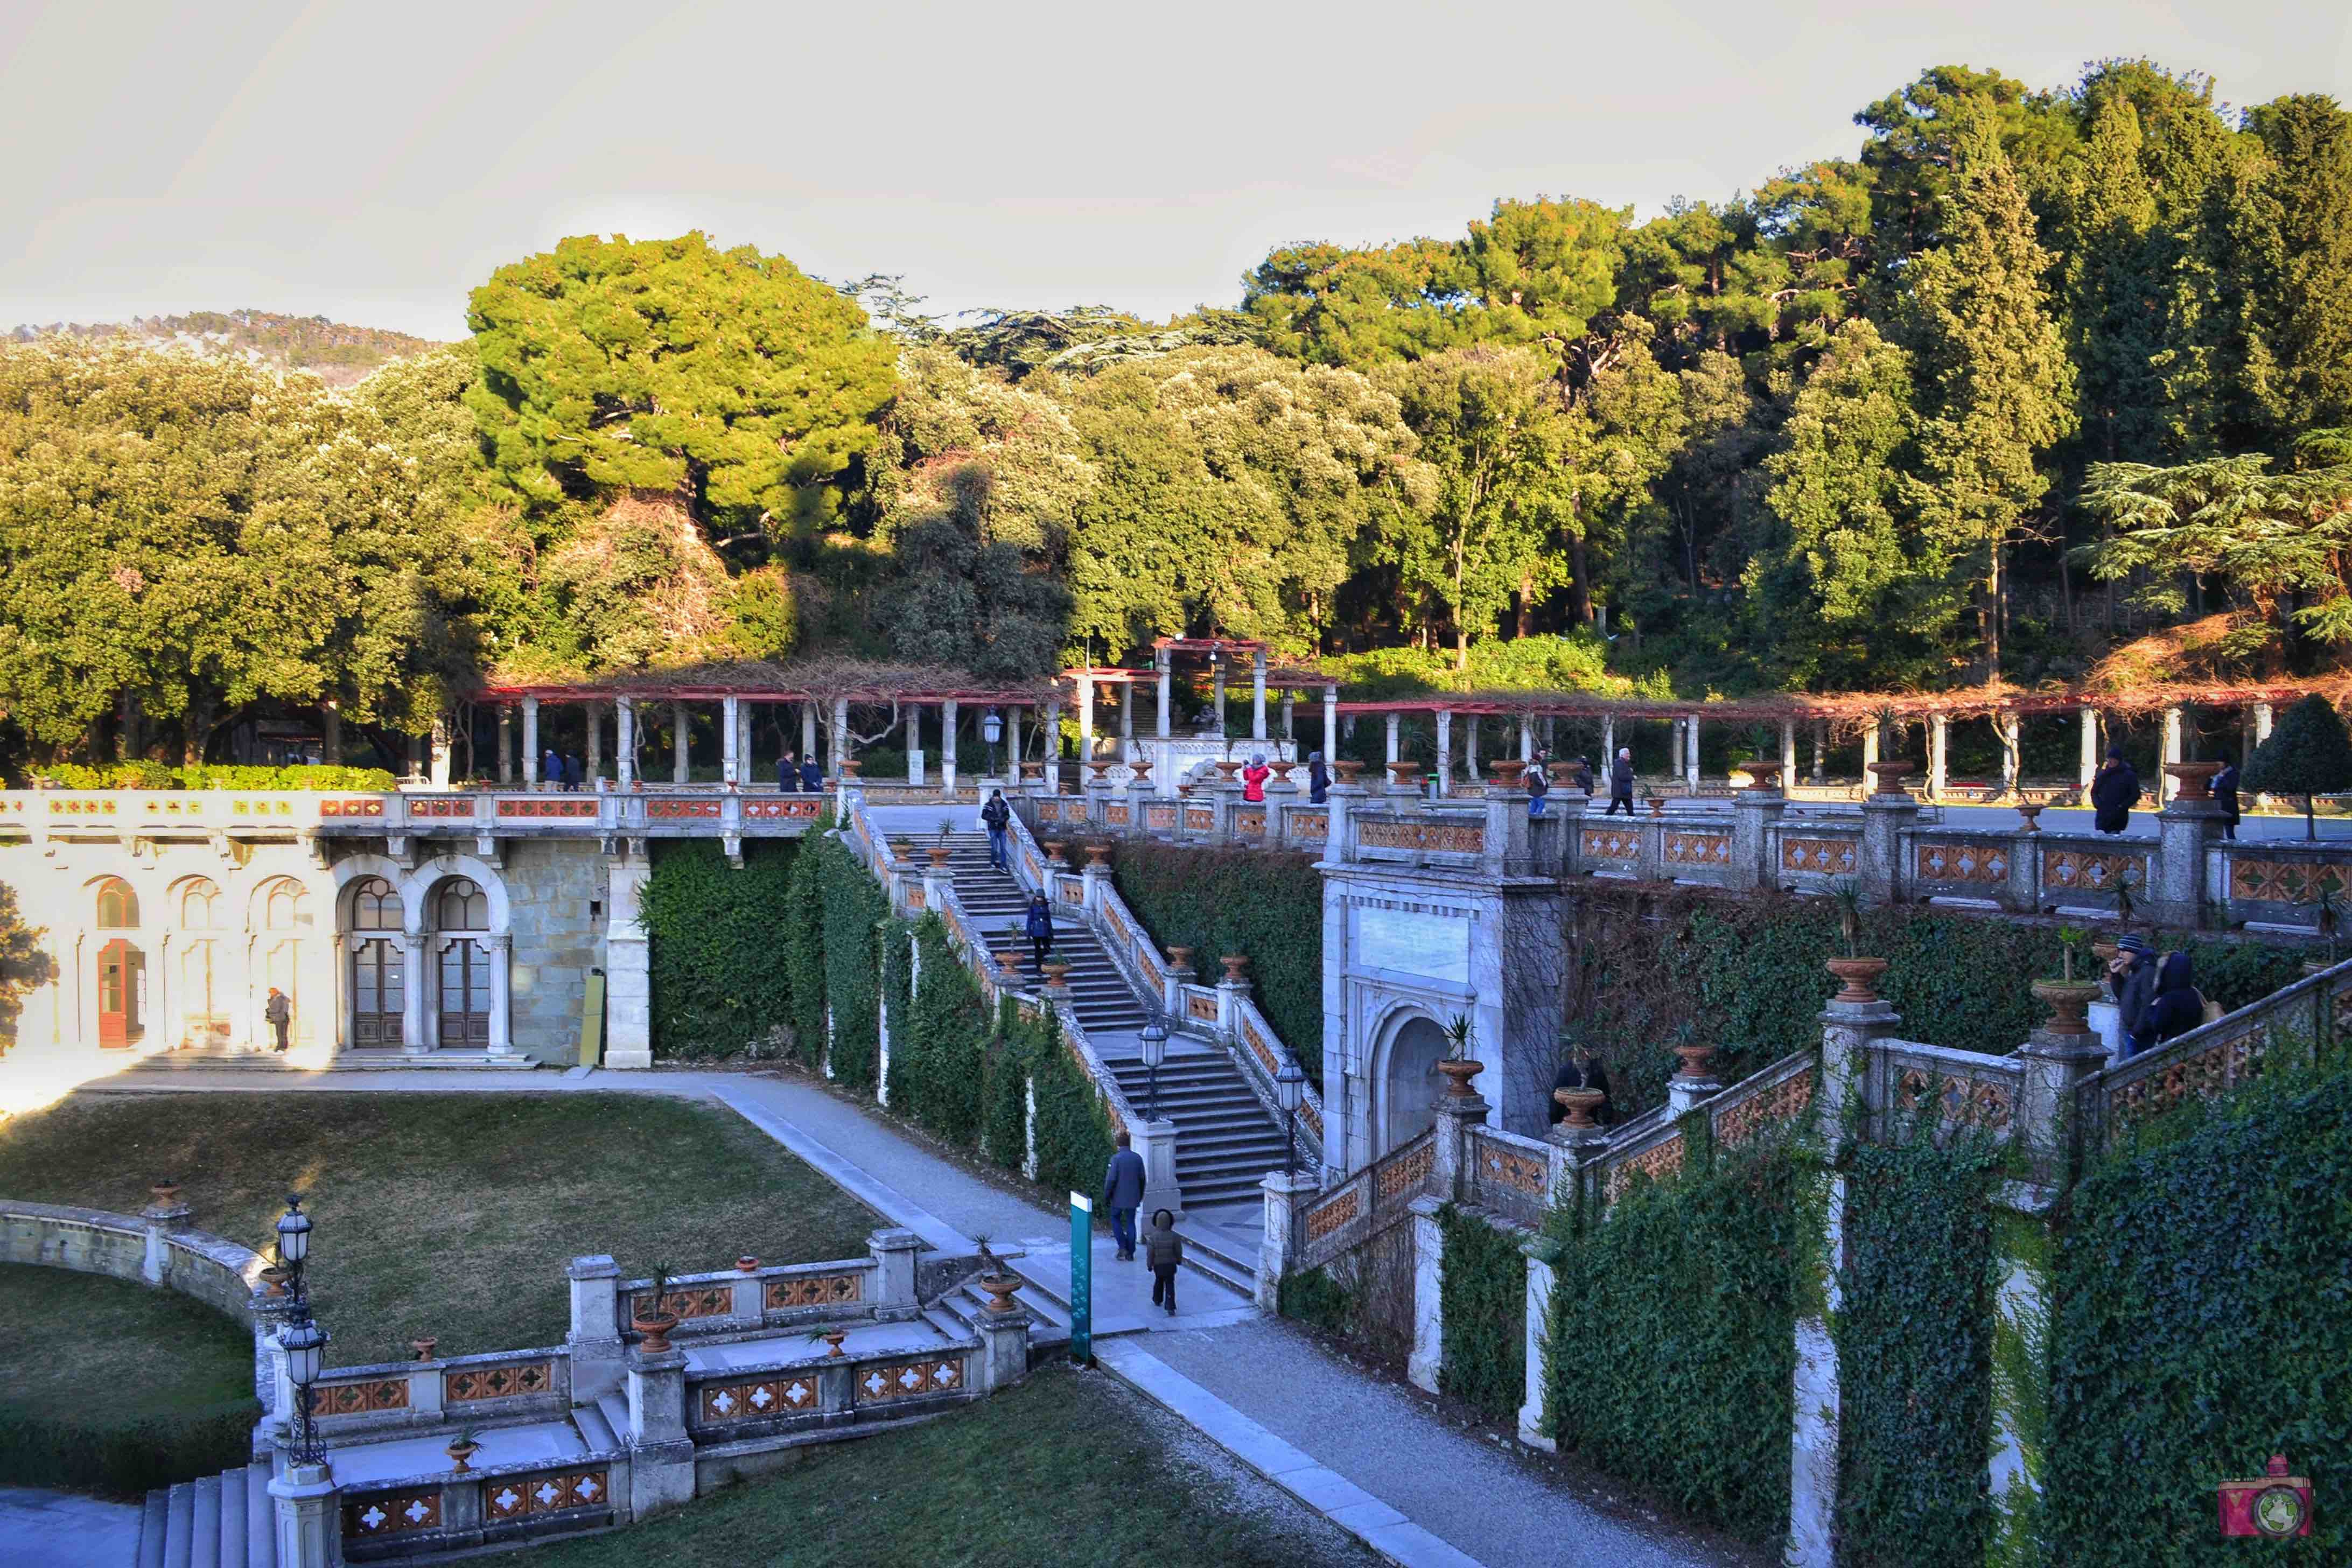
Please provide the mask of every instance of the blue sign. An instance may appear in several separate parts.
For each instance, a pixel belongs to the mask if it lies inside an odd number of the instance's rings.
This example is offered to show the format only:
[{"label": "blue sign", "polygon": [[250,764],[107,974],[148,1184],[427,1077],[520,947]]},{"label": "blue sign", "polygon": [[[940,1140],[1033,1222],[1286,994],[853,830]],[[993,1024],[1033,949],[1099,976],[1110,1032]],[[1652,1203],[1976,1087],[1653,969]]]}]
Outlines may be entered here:
[{"label": "blue sign", "polygon": [[1070,1203],[1071,1234],[1070,1266],[1070,1353],[1073,1360],[1082,1364],[1092,1364],[1091,1340],[1091,1202],[1086,1195],[1073,1192]]}]

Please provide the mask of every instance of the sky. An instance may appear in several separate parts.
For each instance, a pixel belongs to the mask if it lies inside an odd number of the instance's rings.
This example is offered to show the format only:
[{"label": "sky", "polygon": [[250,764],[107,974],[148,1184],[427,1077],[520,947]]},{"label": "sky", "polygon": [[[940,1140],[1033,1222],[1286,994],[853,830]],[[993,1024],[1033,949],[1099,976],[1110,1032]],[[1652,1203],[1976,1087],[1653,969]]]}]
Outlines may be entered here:
[{"label": "sky", "polygon": [[382,5],[12,0],[0,25],[0,326],[256,307],[452,339],[464,333],[466,294],[499,266],[583,232],[664,237],[699,227],[724,244],[751,243],[831,279],[894,272],[935,311],[1104,303],[1152,318],[1238,300],[1241,276],[1276,245],[1457,236],[1499,195],[1574,195],[1655,214],[1673,197],[1720,200],[1788,166],[1856,150],[1853,111],[1941,62],[1995,67],[2037,88],[2071,83],[2087,59],[2126,55],[2210,73],[2233,105],[2311,90],[2352,102],[2352,7],[2336,0],[2053,0],[1808,5],[1526,2],[1098,5],[701,4],[415,0]]}]

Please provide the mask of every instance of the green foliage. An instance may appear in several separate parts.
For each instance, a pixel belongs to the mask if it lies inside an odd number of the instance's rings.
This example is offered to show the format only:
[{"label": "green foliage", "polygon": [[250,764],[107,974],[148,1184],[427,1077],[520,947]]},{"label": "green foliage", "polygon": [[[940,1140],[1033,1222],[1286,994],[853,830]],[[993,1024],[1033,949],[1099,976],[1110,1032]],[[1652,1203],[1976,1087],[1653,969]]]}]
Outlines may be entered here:
[{"label": "green foliage", "polygon": [[[1762,1545],[1778,1539],[1787,1522],[1797,1260],[1807,1219],[1797,1202],[1801,1156],[1778,1140],[1692,1162],[1684,1175],[1664,1184],[1637,1179],[1600,1224],[1557,1207],[1547,1230],[1559,1245],[1546,1355],[1547,1406],[1558,1442],[1603,1471],[1639,1483],[1665,1502]],[[1703,1149],[1703,1125],[1691,1147]]]},{"label": "green foliage", "polygon": [[1027,1063],[1015,1037],[1018,1024],[1017,1010],[1010,995],[1001,997],[992,1031],[985,1047],[984,1117],[982,1132],[982,1152],[988,1160],[1006,1171],[1021,1172],[1025,1160],[1027,1131]]},{"label": "green foliage", "polygon": [[1121,839],[1114,847],[1112,864],[1116,889],[1155,940],[1164,944],[1192,947],[1204,967],[1227,952],[1247,954],[1256,1005],[1320,1089],[1322,1019],[1322,882],[1311,855],[1165,845]]},{"label": "green foliage", "polygon": [[[908,931],[919,957],[919,979],[903,1013],[894,994],[891,1066],[892,1106],[950,1144],[970,1148],[979,1137],[987,1106],[987,1066],[990,1022],[979,985],[953,952],[944,925],[936,914],[925,913]],[[907,943],[894,929],[891,944],[894,953],[905,952]]]},{"label": "green foliage", "polygon": [[1029,1024],[1017,1024],[1011,1038],[1033,1078],[1036,1108],[1034,1135],[1037,1152],[1036,1182],[1049,1194],[1078,1192],[1097,1195],[1115,1145],[1111,1122],[1101,1098],[1064,1040],[1057,1021],[1049,1016]]},{"label": "green foliage", "polygon": [[1847,1258],[1840,1271],[1842,1306],[1833,1323],[1841,1379],[1839,1521],[1841,1560],[1864,1568],[1958,1568],[1984,1563],[1993,1517],[1982,1487],[1991,1435],[1992,1292],[1995,1285],[1990,1196],[1995,1169],[1992,1151],[1972,1142],[1941,1150],[1925,1136],[1904,1147],[1862,1145],[1852,1151],[1844,1233]]},{"label": "green foliage", "polygon": [[280,790],[385,792],[395,788],[394,774],[383,769],[332,765],[297,765],[278,767],[250,765],[171,766],[154,762],[130,762],[96,766],[64,763],[39,769],[39,775],[58,787],[69,789]]},{"label": "green foliage", "polygon": [[54,964],[39,946],[39,941],[46,930],[28,926],[24,921],[15,889],[0,883],[0,1042],[14,1043],[22,996],[54,978]]},{"label": "green foliage", "polygon": [[911,663],[966,669],[987,679],[1011,681],[1055,673],[1073,601],[1068,591],[1051,576],[1033,570],[1019,546],[988,538],[987,517],[993,481],[988,468],[971,462],[947,476],[947,505],[908,521],[898,535],[898,576],[886,591],[880,620],[894,658]]},{"label": "green foliage", "polygon": [[830,844],[831,814],[828,808],[800,841],[801,852],[795,856],[779,916],[783,939],[784,992],[795,1036],[795,1056],[803,1068],[814,1070],[821,1061],[827,999],[822,871],[825,865],[822,845]]},{"label": "green foliage", "polygon": [[1439,1377],[1440,1391],[1466,1403],[1492,1420],[1513,1421],[1523,1402],[1525,1388],[1525,1310],[1527,1259],[1520,1249],[1524,1233],[1501,1229],[1447,1203],[1438,1215],[1443,1239],[1442,1309],[1444,1325],[1444,1356]]},{"label": "green foliage", "polygon": [[[648,932],[652,1044],[657,1057],[685,1060],[775,1054],[772,1044],[779,1027],[794,1016],[789,931],[776,912],[786,906],[799,868],[795,840],[747,840],[740,870],[730,867],[715,839],[656,840],[638,913]],[[625,921],[630,911],[614,910],[608,919]]]},{"label": "green foliage", "polygon": [[2330,700],[2315,692],[2293,704],[2270,735],[2252,753],[2241,773],[2241,791],[2303,795],[2305,801],[2307,837],[2313,834],[2310,796],[2352,788],[2352,739]]},{"label": "green foliage", "polygon": [[831,1064],[835,1079],[848,1089],[870,1095],[876,1087],[878,1068],[878,1010],[880,974],[880,929],[889,916],[888,900],[854,854],[835,837],[812,835],[802,839],[802,855],[815,857],[824,972],[823,994],[831,1012]]},{"label": "green foliage", "polygon": [[[2340,1055],[2314,1072],[2268,1075],[2225,1101],[2174,1113],[2186,1122],[2159,1147],[2113,1155],[2094,1166],[2074,1190],[2054,1266],[2051,1469],[2043,1498],[2059,1561],[2086,1568],[2166,1568],[2222,1561],[2226,1545],[2213,1541],[2214,1487],[2219,1480],[2260,1475],[2270,1454],[2282,1453],[2329,1499],[2352,1487],[2343,1435],[2352,1424],[2352,1393],[2340,1371],[2352,1362],[2352,1312],[2344,1262],[2352,1247],[2352,1083]],[[2340,1563],[2352,1552],[2352,1531],[2342,1511],[2320,1507],[2311,1540],[2266,1544],[2260,1555],[2285,1564]]]},{"label": "green foliage", "polygon": [[1346,1334],[1354,1323],[1355,1304],[1349,1292],[1334,1280],[1327,1268],[1319,1267],[1310,1270],[1286,1272],[1279,1281],[1277,1290],[1277,1315],[1331,1334]]},{"label": "green foliage", "polygon": [[248,1397],[203,1408],[106,1423],[88,1423],[0,1405],[0,1476],[11,1485],[86,1492],[134,1501],[150,1490],[242,1466],[249,1458],[252,1429],[262,1412]]}]

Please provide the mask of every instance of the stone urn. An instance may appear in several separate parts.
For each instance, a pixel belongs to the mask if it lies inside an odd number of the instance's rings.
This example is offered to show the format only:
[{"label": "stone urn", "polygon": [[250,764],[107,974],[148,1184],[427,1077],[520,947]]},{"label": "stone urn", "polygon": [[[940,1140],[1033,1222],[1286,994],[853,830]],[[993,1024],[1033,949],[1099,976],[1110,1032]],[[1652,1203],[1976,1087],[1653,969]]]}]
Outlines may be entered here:
[{"label": "stone urn", "polygon": [[151,1184],[150,1191],[153,1209],[167,1211],[178,1207],[182,1187],[167,1178]]},{"label": "stone urn", "polygon": [[287,1295],[287,1281],[290,1276],[289,1270],[279,1265],[270,1265],[260,1269],[257,1276],[266,1295],[272,1298],[278,1298]]},{"label": "stone urn", "polygon": [[1465,1099],[1472,1096],[1471,1079],[1483,1071],[1485,1064],[1479,1060],[1450,1058],[1437,1062],[1438,1068],[1447,1080],[1446,1098]]},{"label": "stone urn", "polygon": [[1148,781],[1152,764],[1148,759],[1139,759],[1130,764],[1134,779],[1138,783]]},{"label": "stone urn", "polygon": [[1648,797],[1647,803],[1654,817],[1664,818],[1666,803],[1664,796],[1654,794]]},{"label": "stone urn", "polygon": [[1227,953],[1220,956],[1220,963],[1223,966],[1225,982],[1237,984],[1244,980],[1244,972],[1251,962],[1245,954]]},{"label": "stone urn", "polygon": [[748,1255],[740,1255],[736,1260],[736,1266],[739,1271],[747,1274],[755,1272],[761,1265],[758,1257]]},{"label": "stone urn", "polygon": [[1063,863],[1063,854],[1066,841],[1056,839],[1040,840],[1040,847],[1048,864],[1049,870],[1061,868]]},{"label": "stone urn", "polygon": [[2120,955],[2121,950],[2113,936],[2103,936],[2092,942],[2091,951],[2103,966]]},{"label": "stone urn", "polygon": [[1750,783],[1745,787],[1756,791],[1774,791],[1780,787],[1780,775],[1783,765],[1779,760],[1768,761],[1759,759],[1740,763],[1740,769],[1748,775]]},{"label": "stone urn", "polygon": [[854,782],[857,777],[862,763],[856,758],[837,759],[835,770],[843,780]]},{"label": "stone urn", "polygon": [[1496,760],[1489,764],[1490,776],[1496,785],[1506,791],[1517,790],[1522,785],[1524,773],[1528,765],[1524,761],[1514,759]]},{"label": "stone urn", "polygon": [[2092,1033],[2087,1018],[2087,1006],[2101,995],[2102,987],[2094,981],[2035,980],[2031,988],[2033,994],[2052,1009],[2052,1018],[2046,1031],[2053,1035],[2076,1037]]},{"label": "stone urn", "polygon": [[1555,1089],[1553,1097],[1567,1111],[1566,1126],[1572,1131],[1584,1131],[1596,1128],[1595,1113],[1606,1097],[1604,1090],[1590,1088]]},{"label": "stone urn", "polygon": [[1070,967],[1067,962],[1056,959],[1046,961],[1041,967],[1048,989],[1056,992],[1066,992],[1066,979]]},{"label": "stone urn", "polygon": [[411,1344],[415,1352],[414,1359],[420,1363],[427,1363],[435,1360],[437,1348],[437,1336],[425,1335],[412,1340]]},{"label": "stone urn", "polygon": [[1553,788],[1557,790],[1566,790],[1573,785],[1577,768],[1573,762],[1555,762],[1546,765],[1546,772]]},{"label": "stone urn", "polygon": [[1092,760],[1086,763],[1085,766],[1088,769],[1094,782],[1098,783],[1103,781],[1109,768],[1117,764],[1114,760]]},{"label": "stone urn", "polygon": [[1868,769],[1876,778],[1876,793],[1880,795],[1906,795],[1902,780],[1915,770],[1914,764],[1906,761],[1889,761],[1870,763]]},{"label": "stone urn", "polygon": [[2164,764],[2163,772],[2172,776],[2178,784],[2176,798],[2181,801],[2211,801],[2210,781],[2221,770],[2222,764],[2211,762],[2192,762]]},{"label": "stone urn", "polygon": [[1237,773],[1245,764],[1240,761],[1223,760],[1213,763],[1219,775],[1218,783],[1226,784],[1234,782]]},{"label": "stone urn", "polygon": [[671,1348],[668,1336],[677,1326],[679,1320],[675,1313],[656,1309],[648,1310],[641,1307],[632,1307],[632,1327],[641,1337],[643,1350],[648,1353],[664,1353]]},{"label": "stone urn", "polygon": [[952,851],[950,846],[935,843],[926,847],[926,853],[929,865],[935,868],[945,868],[949,864]]},{"label": "stone urn", "polygon": [[1364,765],[1361,762],[1351,759],[1337,759],[1328,763],[1330,772],[1340,784],[1353,784],[1363,770]]},{"label": "stone urn", "polygon": [[1842,982],[1842,988],[1831,1000],[1846,1004],[1877,1002],[1880,998],[1873,987],[1878,978],[1889,966],[1888,961],[1873,957],[1842,957],[1827,960],[1826,968]]},{"label": "stone urn", "polygon": [[1083,846],[1089,867],[1107,868],[1112,846],[1108,842],[1087,842]]},{"label": "stone urn", "polygon": [[1001,1270],[993,1273],[980,1275],[974,1282],[989,1298],[987,1310],[993,1314],[1007,1315],[1021,1310],[1013,1299],[1023,1282],[1019,1277],[1008,1271]]},{"label": "stone urn", "polygon": [[1029,762],[1025,761],[1019,763],[1020,776],[1024,782],[1033,782],[1041,780],[1043,776],[1044,765],[1042,762]]},{"label": "stone urn", "polygon": [[824,1342],[829,1346],[829,1357],[843,1357],[845,1353],[842,1347],[846,1335],[846,1330],[838,1327],[826,1330],[821,1336]]},{"label": "stone urn", "polygon": [[1399,761],[1386,764],[1391,782],[1397,786],[1410,788],[1414,786],[1420,769],[1420,763],[1405,761]]},{"label": "stone urn", "polygon": [[2039,804],[2021,804],[2014,808],[2022,820],[2024,832],[2039,832],[2038,818],[2046,807]]},{"label": "stone urn", "polygon": [[1681,1069],[1675,1075],[1677,1079],[1686,1082],[1700,1082],[1712,1081],[1711,1061],[1717,1048],[1710,1044],[1674,1047],[1674,1052],[1681,1060]]},{"label": "stone urn", "polygon": [[451,1459],[453,1470],[462,1472],[469,1470],[471,1458],[480,1448],[478,1444],[462,1436],[450,1440],[446,1450]]},{"label": "stone urn", "polygon": [[1195,951],[1192,946],[1170,945],[1165,949],[1171,969],[1191,973]]}]

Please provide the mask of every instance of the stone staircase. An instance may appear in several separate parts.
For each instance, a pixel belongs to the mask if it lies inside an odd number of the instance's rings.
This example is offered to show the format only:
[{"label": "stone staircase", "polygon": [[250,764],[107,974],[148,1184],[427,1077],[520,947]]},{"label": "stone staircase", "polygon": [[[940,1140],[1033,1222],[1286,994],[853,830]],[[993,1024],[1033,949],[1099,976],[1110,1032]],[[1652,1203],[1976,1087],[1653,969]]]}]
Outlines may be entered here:
[{"label": "stone staircase", "polygon": [[145,1500],[135,1561],[136,1568],[275,1568],[278,1562],[274,1505],[268,1490],[271,1468],[266,1461],[151,1491]]},{"label": "stone staircase", "polygon": [[[1147,1019],[1143,1004],[1080,915],[1066,907],[1055,910],[1055,956],[1071,965],[1067,979],[1073,1015],[1090,1038],[1139,1030]],[[949,865],[959,901],[972,928],[996,952],[1013,942],[1002,933],[1019,930],[1025,914],[1028,894],[1010,873],[994,870],[989,864],[985,833],[953,835]],[[1026,937],[1018,940],[1026,952]]]}]

